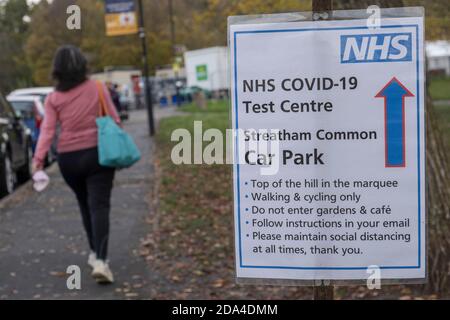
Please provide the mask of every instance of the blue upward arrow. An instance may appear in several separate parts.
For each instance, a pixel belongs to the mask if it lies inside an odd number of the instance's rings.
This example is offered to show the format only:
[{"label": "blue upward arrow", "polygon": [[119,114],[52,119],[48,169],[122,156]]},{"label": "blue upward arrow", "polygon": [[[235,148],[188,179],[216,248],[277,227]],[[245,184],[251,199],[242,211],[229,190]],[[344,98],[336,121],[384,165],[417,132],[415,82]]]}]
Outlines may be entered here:
[{"label": "blue upward arrow", "polygon": [[405,154],[405,109],[405,97],[415,97],[398,79],[394,77],[375,97],[385,99],[385,163],[386,167],[406,167]]}]

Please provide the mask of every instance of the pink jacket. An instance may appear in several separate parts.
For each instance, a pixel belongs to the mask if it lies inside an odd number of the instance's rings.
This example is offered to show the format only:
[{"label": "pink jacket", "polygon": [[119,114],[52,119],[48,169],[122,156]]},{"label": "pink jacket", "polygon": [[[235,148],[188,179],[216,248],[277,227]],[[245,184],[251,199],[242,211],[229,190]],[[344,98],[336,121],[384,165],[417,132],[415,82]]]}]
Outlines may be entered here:
[{"label": "pink jacket", "polygon": [[[78,86],[66,92],[54,92],[49,95],[45,102],[45,115],[35,153],[34,160],[35,165],[43,166],[48,151],[52,143],[56,131],[57,123],[61,124],[57,148],[58,153],[63,153],[81,150],[97,146],[97,132],[96,119],[98,116],[100,105],[99,95],[96,82],[92,80],[88,80]],[[117,124],[120,124],[120,119],[106,86],[102,85],[107,106],[111,117],[115,120]]]}]

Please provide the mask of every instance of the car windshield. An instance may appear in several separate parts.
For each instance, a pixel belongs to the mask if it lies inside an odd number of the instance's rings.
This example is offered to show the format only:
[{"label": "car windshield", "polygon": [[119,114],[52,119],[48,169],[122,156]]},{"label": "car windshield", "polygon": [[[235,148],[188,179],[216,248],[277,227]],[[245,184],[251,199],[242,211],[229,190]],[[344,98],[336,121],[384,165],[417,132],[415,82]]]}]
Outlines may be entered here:
[{"label": "car windshield", "polygon": [[32,116],[34,112],[33,107],[34,109],[34,102],[32,101],[11,101],[10,103],[13,107],[16,112],[17,113],[25,117],[27,117]]}]

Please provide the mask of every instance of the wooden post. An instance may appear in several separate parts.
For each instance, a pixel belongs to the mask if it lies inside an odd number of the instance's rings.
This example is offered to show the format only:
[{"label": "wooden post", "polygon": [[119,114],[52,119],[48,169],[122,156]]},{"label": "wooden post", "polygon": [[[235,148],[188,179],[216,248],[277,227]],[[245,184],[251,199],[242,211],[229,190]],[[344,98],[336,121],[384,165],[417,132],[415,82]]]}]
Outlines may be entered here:
[{"label": "wooden post", "polygon": [[[312,0],[313,14],[313,20],[325,20],[331,18],[331,13],[333,9],[333,0]],[[313,288],[313,300],[334,300],[334,287],[326,283],[323,279],[318,286],[316,283]]]},{"label": "wooden post", "polygon": [[329,17],[325,18],[322,17],[322,19],[328,19],[330,16],[331,12],[333,9],[333,1],[331,0],[312,0],[313,13],[327,13]]},{"label": "wooden post", "polygon": [[326,285],[324,280],[322,280],[320,285],[314,285],[313,290],[313,299],[316,300],[333,300],[334,298],[334,287],[330,285]]}]

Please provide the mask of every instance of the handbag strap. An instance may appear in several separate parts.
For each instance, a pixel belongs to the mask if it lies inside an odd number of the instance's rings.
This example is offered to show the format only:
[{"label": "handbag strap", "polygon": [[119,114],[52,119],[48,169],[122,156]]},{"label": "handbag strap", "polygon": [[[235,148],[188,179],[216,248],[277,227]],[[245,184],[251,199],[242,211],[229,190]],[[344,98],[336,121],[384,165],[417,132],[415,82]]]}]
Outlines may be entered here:
[{"label": "handbag strap", "polygon": [[99,117],[108,116],[109,114],[104,95],[104,92],[102,83],[100,81],[96,81],[99,98],[100,106],[98,115]]}]

